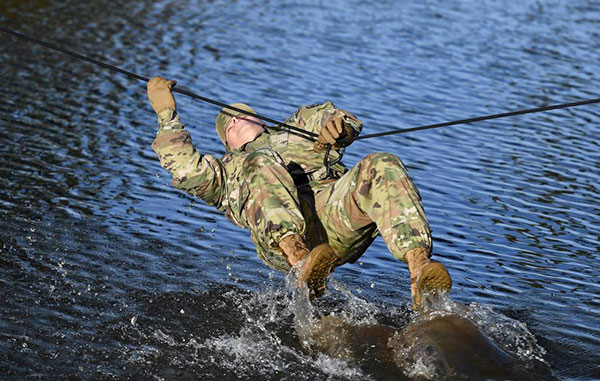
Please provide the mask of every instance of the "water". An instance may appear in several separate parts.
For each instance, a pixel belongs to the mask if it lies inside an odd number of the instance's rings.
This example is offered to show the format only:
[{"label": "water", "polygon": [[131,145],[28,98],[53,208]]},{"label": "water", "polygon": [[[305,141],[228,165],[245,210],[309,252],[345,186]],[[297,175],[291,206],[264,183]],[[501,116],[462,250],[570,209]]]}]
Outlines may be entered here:
[{"label": "water", "polygon": [[[294,311],[287,309],[283,275],[271,272],[260,262],[248,237],[210,207],[173,189],[150,147],[157,126],[142,83],[1,34],[0,171],[0,297],[0,374],[3,379],[74,378],[192,379],[196,378],[335,379],[388,378],[367,366],[304,351],[294,328]],[[146,76],[160,74],[177,80],[179,86],[224,102],[245,101],[264,114],[282,121],[300,105],[328,100],[359,115],[367,133],[596,97],[600,78],[600,3],[594,1],[446,2],[279,1],[176,1],[143,2],[39,1],[4,1],[0,9],[2,24],[57,43]],[[435,255],[447,265],[454,279],[452,298],[476,311],[492,311],[482,325],[493,338],[512,333],[509,326],[493,323],[506,319],[522,328],[514,337],[535,348],[560,379],[600,379],[599,201],[600,157],[598,145],[600,108],[591,106],[357,142],[347,150],[345,161],[350,166],[372,151],[389,151],[401,156],[420,190],[434,234]],[[357,321],[405,326],[410,321],[408,275],[405,265],[394,260],[378,239],[358,263],[337,269],[334,278],[350,295],[336,291],[316,305],[316,313],[339,312]],[[217,108],[177,95],[178,108],[200,150],[221,155],[224,151],[213,128]]]}]

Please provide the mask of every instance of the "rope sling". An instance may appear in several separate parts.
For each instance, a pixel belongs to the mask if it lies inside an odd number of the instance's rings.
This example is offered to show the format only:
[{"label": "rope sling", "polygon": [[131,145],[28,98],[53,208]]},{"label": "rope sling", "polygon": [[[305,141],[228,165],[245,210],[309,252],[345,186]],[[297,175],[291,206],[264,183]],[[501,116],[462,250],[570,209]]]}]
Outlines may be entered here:
[{"label": "rope sling", "polygon": [[[353,141],[385,136],[412,132],[465,124],[469,124],[482,121],[543,112],[592,104],[600,103],[600,98],[595,98],[571,102],[532,108],[474,117],[463,119],[408,128],[390,130],[383,132],[363,135],[347,140],[348,144]],[[16,37],[45,47],[96,65],[125,75],[131,78],[146,82],[150,79],[140,75],[123,69],[99,60],[77,53],[54,44],[29,36],[20,33],[4,27],[0,25],[0,31]],[[257,117],[265,121],[275,124],[277,126],[265,126],[265,127],[285,130],[292,132],[312,141],[316,141],[318,134],[313,133],[270,118],[262,115],[252,113],[216,100],[205,97],[180,88],[173,88],[172,91],[205,102],[248,115]],[[333,162],[328,162],[328,158],[331,148],[328,144],[324,163],[328,167],[341,159],[343,153],[343,149],[339,150],[340,157]]]}]

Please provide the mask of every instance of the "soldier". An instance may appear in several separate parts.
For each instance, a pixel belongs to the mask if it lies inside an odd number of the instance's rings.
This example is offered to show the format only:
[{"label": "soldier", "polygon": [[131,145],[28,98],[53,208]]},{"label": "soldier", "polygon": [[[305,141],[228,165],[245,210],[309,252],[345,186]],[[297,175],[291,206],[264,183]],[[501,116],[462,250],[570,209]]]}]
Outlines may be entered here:
[{"label": "soldier", "polygon": [[[284,123],[319,135],[315,143],[302,134],[287,130],[267,128],[259,118],[225,108],[216,117],[216,131],[227,152],[221,159],[196,150],[176,111],[176,103],[171,91],[176,82],[154,76],[148,83],[148,97],[158,117],[159,129],[152,146],[164,167],[173,174],[172,182],[175,187],[199,198],[220,210],[236,225],[249,230],[259,256],[269,267],[285,272],[298,267],[300,285],[307,285],[311,298],[321,296],[326,288],[326,279],[334,268],[348,262],[353,263],[362,255],[377,235],[381,235],[393,256],[406,262],[411,276],[411,292],[413,308],[421,306],[423,291],[448,291],[452,285],[450,275],[441,263],[429,260],[432,250],[431,233],[418,192],[399,157],[386,153],[374,153],[367,156],[349,170],[340,162],[327,167],[324,163],[324,149],[329,144],[336,150],[348,144],[361,132],[362,122],[349,112],[336,108],[331,102],[301,107]],[[231,106],[256,114],[248,105],[237,103]],[[331,149],[331,160],[335,161],[339,154]]]}]

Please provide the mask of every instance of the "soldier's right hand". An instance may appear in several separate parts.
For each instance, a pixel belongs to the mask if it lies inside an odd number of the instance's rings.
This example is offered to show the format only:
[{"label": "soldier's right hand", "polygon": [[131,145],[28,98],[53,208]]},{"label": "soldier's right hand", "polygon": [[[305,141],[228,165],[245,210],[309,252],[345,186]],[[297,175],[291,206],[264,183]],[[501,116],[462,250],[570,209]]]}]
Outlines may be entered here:
[{"label": "soldier's right hand", "polygon": [[175,85],[176,81],[166,79],[159,76],[155,76],[150,79],[147,84],[147,94],[154,110],[157,114],[167,108],[176,109],[176,103],[171,91]]}]

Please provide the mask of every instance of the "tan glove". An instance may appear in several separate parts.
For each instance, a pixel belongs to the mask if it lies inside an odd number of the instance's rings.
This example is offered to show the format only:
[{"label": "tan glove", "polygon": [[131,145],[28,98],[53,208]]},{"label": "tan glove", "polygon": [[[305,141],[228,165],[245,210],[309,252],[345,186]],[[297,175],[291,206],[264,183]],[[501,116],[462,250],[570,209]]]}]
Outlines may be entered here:
[{"label": "tan glove", "polygon": [[[336,111],[325,115],[322,122],[323,126],[317,140],[312,148],[318,152],[322,152],[326,150],[327,144],[331,144],[334,149],[338,149],[346,146],[352,141],[348,139],[357,136],[358,132],[354,129],[348,120],[346,120],[347,115],[343,112],[339,110],[334,110]],[[347,138],[348,140],[344,142]]]},{"label": "tan glove", "polygon": [[176,81],[166,79],[159,76],[155,76],[150,79],[147,84],[147,94],[154,110],[157,114],[169,107],[176,110],[176,105],[175,100],[171,92],[176,83]]}]

